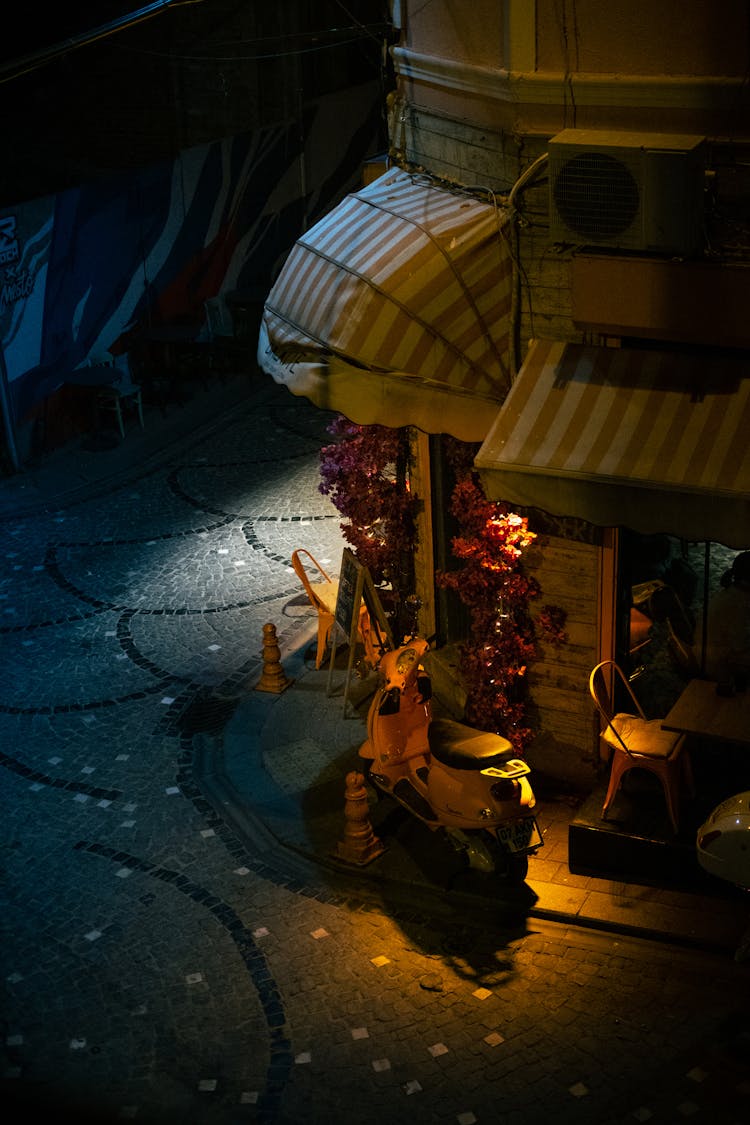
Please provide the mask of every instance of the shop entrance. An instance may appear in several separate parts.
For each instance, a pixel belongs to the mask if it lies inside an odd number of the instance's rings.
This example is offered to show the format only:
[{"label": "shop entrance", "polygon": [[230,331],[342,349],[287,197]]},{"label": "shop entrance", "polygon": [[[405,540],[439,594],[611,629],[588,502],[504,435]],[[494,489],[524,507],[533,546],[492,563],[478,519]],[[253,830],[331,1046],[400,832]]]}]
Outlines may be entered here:
[{"label": "shop entrance", "polygon": [[[453,537],[459,534],[458,524],[450,509],[453,490],[456,480],[454,471],[447,456],[443,435],[431,435],[429,444],[432,488],[432,544],[434,572],[453,570],[460,565],[451,552],[451,544]],[[454,591],[435,583],[435,622],[438,647],[464,642],[470,634],[470,613]]]},{"label": "shop entrance", "polygon": [[665,714],[676,700],[689,679],[702,674],[702,636],[701,624],[704,606],[721,587],[722,581],[738,552],[715,542],[691,542],[667,535],[643,535],[624,529],[619,536],[616,630],[616,658],[631,680],[637,681],[638,693],[648,711],[655,716]]}]

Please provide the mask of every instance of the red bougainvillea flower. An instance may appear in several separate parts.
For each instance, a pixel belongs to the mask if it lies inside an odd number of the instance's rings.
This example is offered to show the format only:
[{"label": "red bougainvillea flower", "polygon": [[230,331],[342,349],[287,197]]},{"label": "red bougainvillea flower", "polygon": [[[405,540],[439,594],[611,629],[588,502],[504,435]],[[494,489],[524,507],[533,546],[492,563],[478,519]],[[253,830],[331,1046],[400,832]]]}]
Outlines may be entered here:
[{"label": "red bougainvillea flower", "polygon": [[[536,637],[530,610],[531,602],[541,594],[537,581],[523,573],[522,556],[537,537],[528,527],[528,519],[509,510],[506,504],[487,501],[467,453],[457,450],[453,462],[458,477],[450,507],[461,531],[452,541],[453,554],[465,564],[459,570],[438,573],[438,583],[454,590],[470,611],[471,639],[461,647],[461,667],[467,693],[466,720],[481,729],[492,730],[508,738],[517,753],[523,753],[536,734],[526,723],[527,669],[537,656]],[[562,644],[565,615],[562,610],[547,606],[539,618],[540,626]]]},{"label": "red bougainvillea flower", "polygon": [[[460,531],[451,541],[453,555],[463,564],[458,570],[437,573],[436,580],[443,587],[453,589],[470,611],[470,638],[461,646],[461,671],[468,694],[465,719],[480,729],[499,732],[510,740],[516,753],[522,753],[536,735],[527,722],[527,672],[538,655],[531,603],[541,595],[537,581],[523,572],[523,555],[536,538],[525,518],[501,503],[487,501],[473,467],[475,447],[444,435],[444,446],[456,480],[450,506]],[[417,500],[408,488],[408,431],[379,426],[359,426],[339,415],[328,428],[335,441],[321,450],[321,492],[329,497],[347,522],[341,525],[343,535],[378,585],[390,587],[402,607],[413,590],[413,559],[416,543]],[[565,613],[558,607],[545,605],[535,623],[554,645],[565,643]]]},{"label": "red bougainvillea flower", "polygon": [[412,495],[409,485],[408,466],[409,441],[407,431],[377,425],[360,426],[339,415],[328,425],[328,430],[337,440],[321,449],[319,490],[328,497],[347,522],[341,524],[342,533],[359,560],[369,571],[376,585],[389,588],[394,605],[403,607],[413,592],[413,562],[417,539],[416,516],[419,500]]}]

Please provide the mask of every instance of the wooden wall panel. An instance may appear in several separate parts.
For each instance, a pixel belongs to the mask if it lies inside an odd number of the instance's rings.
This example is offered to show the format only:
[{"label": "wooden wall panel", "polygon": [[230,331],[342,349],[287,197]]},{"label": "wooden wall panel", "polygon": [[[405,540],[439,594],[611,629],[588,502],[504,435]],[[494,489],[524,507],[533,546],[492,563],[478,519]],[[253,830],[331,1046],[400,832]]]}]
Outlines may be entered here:
[{"label": "wooden wall panel", "polygon": [[588,691],[588,675],[597,659],[599,638],[599,546],[545,536],[542,546],[535,546],[527,555],[525,570],[539,582],[542,595],[533,603],[532,614],[536,617],[545,605],[560,606],[566,613],[567,643],[557,647],[547,641],[539,629],[539,659],[530,667],[529,686],[532,705],[537,714],[542,747],[546,737],[558,745],[563,744],[576,759],[576,772],[580,773],[581,767],[593,767],[599,757],[593,708]]}]

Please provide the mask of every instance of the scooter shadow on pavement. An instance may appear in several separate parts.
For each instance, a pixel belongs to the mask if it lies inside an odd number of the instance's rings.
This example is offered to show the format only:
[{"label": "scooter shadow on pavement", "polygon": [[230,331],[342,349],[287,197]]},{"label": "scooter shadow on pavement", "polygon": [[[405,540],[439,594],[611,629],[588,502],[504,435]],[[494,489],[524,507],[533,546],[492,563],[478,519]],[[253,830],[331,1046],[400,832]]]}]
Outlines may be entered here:
[{"label": "scooter shadow on pavement", "polygon": [[293,879],[308,884],[313,895],[324,887],[340,901],[350,901],[355,911],[372,907],[385,913],[403,934],[405,943],[429,959],[439,958],[443,972],[449,962],[466,979],[481,981],[513,973],[511,943],[528,933],[528,916],[537,898],[527,884],[505,885],[501,879],[466,867],[449,842],[407,813],[400,804],[365,784],[368,827],[384,847],[362,864],[343,861],[338,847],[347,834],[347,778],[352,773],[364,776],[366,766],[358,751],[366,735],[366,718],[375,680],[352,678],[346,717],[343,708],[343,686],[347,660],[345,652],[337,655],[333,688],[328,691],[328,668],[314,669],[314,651],[308,647],[286,663],[293,682],[278,696],[255,694],[240,707],[223,735],[222,768],[235,786],[235,805],[239,797],[240,813],[251,811],[260,844],[273,866],[288,870]]},{"label": "scooter shadow on pavement", "polygon": [[[370,822],[374,835],[386,850],[363,866],[346,863],[336,856],[336,846],[346,828],[342,806],[336,815],[326,814],[326,826],[321,836],[321,799],[330,809],[331,779],[309,788],[301,799],[301,813],[316,842],[320,872],[330,889],[350,899],[372,903],[395,923],[409,948],[428,960],[419,984],[428,991],[444,991],[452,975],[480,987],[497,987],[515,975],[513,944],[529,934],[528,917],[537,897],[527,884],[509,886],[499,877],[468,869],[449,842],[410,816],[400,805],[386,797],[378,798],[368,789]],[[350,750],[332,763],[344,779],[355,761]],[[339,795],[344,791],[339,780]]]},{"label": "scooter shadow on pavement", "polygon": [[[310,772],[296,794],[301,835],[331,890],[370,898],[408,934],[409,940],[421,946],[427,933],[431,944],[444,956],[447,937],[464,960],[476,943],[478,934],[484,934],[482,954],[467,976],[475,979],[478,965],[498,971],[496,949],[526,933],[528,916],[538,898],[527,883],[511,884],[500,876],[471,869],[440,830],[434,831],[408,813],[399,803],[364,783],[367,800],[367,827],[384,850],[361,864],[342,860],[338,846],[346,834],[346,781],[352,772],[365,776],[365,764],[357,752],[366,734],[366,719],[373,684],[361,679],[350,684],[349,718],[337,718],[337,747],[326,748],[318,768]],[[309,730],[322,730],[324,714],[342,706],[342,695],[326,696],[324,671],[308,671],[290,690],[304,695]]]}]

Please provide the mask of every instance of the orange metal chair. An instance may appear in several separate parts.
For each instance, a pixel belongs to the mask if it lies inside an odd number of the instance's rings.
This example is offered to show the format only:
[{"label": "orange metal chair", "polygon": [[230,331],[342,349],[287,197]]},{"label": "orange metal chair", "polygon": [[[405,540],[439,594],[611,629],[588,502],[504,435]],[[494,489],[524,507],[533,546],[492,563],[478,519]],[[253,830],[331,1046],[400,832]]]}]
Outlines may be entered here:
[{"label": "orange metal chair", "polygon": [[[292,552],[292,565],[318,615],[316,669],[319,669],[325,658],[327,648],[332,639],[335,626],[335,614],[339,583],[337,579],[332,579],[321,565],[307,549],[300,548]],[[365,660],[374,667],[376,662],[373,649],[370,619],[366,606],[362,604],[359,611],[358,633],[365,649]],[[312,581],[310,571],[319,576]]]},{"label": "orange metal chair", "polygon": [[[320,668],[323,661],[335,621],[335,609],[338,592],[338,583],[333,581],[325,570],[307,549],[297,549],[292,554],[292,565],[303,586],[312,605],[317,610],[318,622],[316,668]],[[314,582],[308,573],[307,566],[314,569],[319,576]],[[308,560],[303,562],[303,556]]]},{"label": "orange metal chair", "polygon": [[[655,774],[662,784],[669,816],[674,832],[678,833],[680,788],[683,778],[692,794],[693,790],[692,770],[688,753],[685,749],[685,736],[662,729],[660,719],[647,719],[626,677],[614,660],[607,660],[598,664],[590,674],[589,689],[603,722],[600,737],[613,754],[609,782],[601,817],[605,819],[625,774],[633,768],[642,768]],[[613,702],[617,685],[623,687],[633,705],[633,712],[616,712]]]}]

